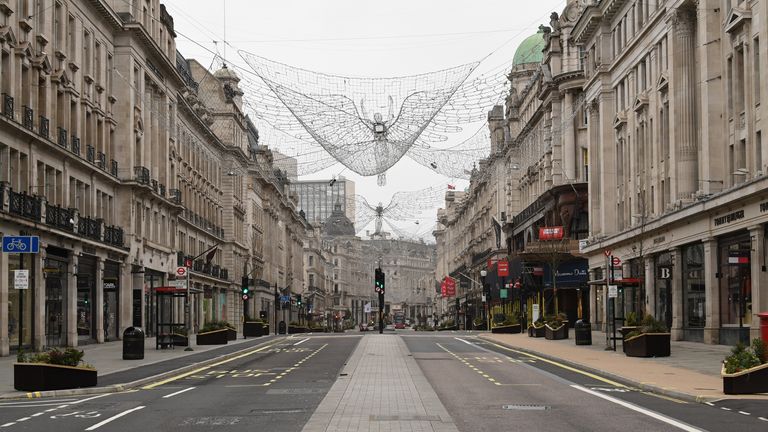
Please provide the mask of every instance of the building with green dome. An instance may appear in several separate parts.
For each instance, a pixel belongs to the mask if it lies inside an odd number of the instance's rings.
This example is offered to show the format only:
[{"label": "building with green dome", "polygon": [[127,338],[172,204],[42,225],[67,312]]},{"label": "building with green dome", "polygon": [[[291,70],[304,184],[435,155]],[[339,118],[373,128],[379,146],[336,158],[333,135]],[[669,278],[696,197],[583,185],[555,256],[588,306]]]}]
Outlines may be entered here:
[{"label": "building with green dome", "polygon": [[540,28],[538,32],[526,38],[518,47],[513,58],[513,66],[529,63],[540,63],[543,59],[543,50],[546,44],[545,41],[543,28]]}]

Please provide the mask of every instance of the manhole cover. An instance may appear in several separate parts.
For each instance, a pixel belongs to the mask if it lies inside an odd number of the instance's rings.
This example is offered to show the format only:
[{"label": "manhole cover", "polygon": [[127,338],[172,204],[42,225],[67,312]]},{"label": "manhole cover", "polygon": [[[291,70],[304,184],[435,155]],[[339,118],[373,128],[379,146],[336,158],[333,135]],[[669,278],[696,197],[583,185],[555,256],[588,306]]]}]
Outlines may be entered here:
[{"label": "manhole cover", "polygon": [[195,418],[187,418],[182,424],[182,426],[224,426],[235,425],[239,423],[241,419],[240,417],[197,417]]},{"label": "manhole cover", "polygon": [[522,404],[511,404],[509,405],[503,405],[501,409],[510,410],[547,410],[551,407],[542,405]]}]

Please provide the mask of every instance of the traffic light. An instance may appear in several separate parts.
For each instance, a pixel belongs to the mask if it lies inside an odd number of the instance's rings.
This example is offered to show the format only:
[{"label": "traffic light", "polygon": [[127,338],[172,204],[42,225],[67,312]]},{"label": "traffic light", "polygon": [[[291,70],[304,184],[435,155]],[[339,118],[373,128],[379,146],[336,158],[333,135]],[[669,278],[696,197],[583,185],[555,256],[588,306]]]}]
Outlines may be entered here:
[{"label": "traffic light", "polygon": [[242,296],[244,300],[250,298],[249,281],[248,277],[244,276],[241,283]]},{"label": "traffic light", "polygon": [[296,294],[296,299],[297,307],[301,307],[302,305],[302,295],[300,294]]},{"label": "traffic light", "polygon": [[375,292],[383,294],[385,291],[385,274],[380,268],[376,268],[375,271]]}]

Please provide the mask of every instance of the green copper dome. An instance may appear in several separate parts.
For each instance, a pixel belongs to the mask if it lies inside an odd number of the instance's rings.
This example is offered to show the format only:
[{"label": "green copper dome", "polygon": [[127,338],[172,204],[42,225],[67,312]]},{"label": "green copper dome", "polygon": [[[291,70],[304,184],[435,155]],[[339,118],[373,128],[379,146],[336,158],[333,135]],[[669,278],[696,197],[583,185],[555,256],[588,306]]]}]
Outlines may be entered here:
[{"label": "green copper dome", "polygon": [[540,63],[543,59],[543,50],[545,46],[544,32],[540,29],[537,33],[527,38],[520,44],[515,53],[513,60],[513,65],[516,65],[528,63]]}]

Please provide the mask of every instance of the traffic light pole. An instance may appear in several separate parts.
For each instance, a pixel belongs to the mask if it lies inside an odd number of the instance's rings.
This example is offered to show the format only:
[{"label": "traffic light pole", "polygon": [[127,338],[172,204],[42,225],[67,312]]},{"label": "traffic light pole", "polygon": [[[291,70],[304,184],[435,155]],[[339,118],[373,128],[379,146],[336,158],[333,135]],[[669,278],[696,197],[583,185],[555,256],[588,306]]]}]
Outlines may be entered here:
[{"label": "traffic light pole", "polygon": [[379,308],[378,312],[379,318],[379,333],[382,334],[384,329],[383,315],[384,301],[384,294],[383,292],[379,292],[378,296],[379,302]]}]

